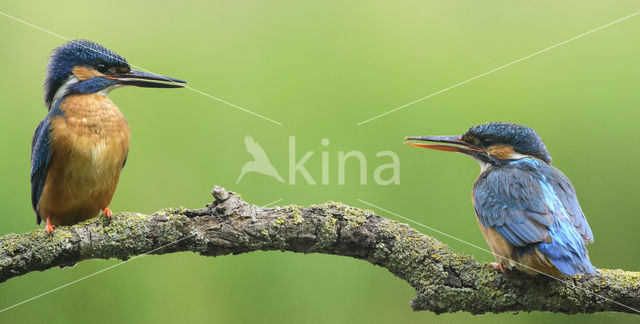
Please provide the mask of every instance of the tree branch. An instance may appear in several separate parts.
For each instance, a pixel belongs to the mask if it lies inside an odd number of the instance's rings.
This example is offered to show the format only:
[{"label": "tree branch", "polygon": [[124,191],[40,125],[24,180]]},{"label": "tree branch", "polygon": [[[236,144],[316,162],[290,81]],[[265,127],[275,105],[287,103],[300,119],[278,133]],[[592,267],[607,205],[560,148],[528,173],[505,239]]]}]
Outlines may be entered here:
[{"label": "tree branch", "polygon": [[515,271],[503,275],[487,264],[480,264],[470,256],[453,253],[446,245],[405,225],[376,215],[372,212],[332,202],[305,208],[294,206],[263,208],[246,203],[236,194],[215,186],[213,193],[215,202],[199,210],[166,209],[150,215],[127,212],[117,213],[110,224],[103,216],[71,227],[60,227],[49,237],[43,229],[24,234],[9,234],[0,238],[0,282],[37,270],[41,271],[58,266],[69,266],[83,260],[95,258],[118,258],[123,260],[139,254],[162,254],[183,251],[191,251],[210,256],[245,253],[260,250],[276,250],[306,253],[322,253],[354,257],[385,268],[415,288],[417,296],[411,303],[413,310],[430,310],[437,313],[465,311],[477,314],[488,312],[545,311],[568,313],[589,313],[603,311],[617,311],[637,314],[640,307],[640,273],[617,270],[598,270],[596,276],[564,278],[560,281],[543,276],[531,276]]}]

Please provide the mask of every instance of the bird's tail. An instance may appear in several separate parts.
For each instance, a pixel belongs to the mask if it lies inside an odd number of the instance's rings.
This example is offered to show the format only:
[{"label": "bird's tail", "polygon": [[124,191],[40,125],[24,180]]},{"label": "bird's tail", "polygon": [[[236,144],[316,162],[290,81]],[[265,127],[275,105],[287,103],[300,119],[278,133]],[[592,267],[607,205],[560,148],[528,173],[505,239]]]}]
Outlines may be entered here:
[{"label": "bird's tail", "polygon": [[563,219],[557,219],[549,228],[549,234],[552,240],[550,243],[539,243],[538,250],[549,258],[556,268],[566,275],[587,274],[594,274],[595,270],[588,257],[588,253],[583,238],[574,226]]}]

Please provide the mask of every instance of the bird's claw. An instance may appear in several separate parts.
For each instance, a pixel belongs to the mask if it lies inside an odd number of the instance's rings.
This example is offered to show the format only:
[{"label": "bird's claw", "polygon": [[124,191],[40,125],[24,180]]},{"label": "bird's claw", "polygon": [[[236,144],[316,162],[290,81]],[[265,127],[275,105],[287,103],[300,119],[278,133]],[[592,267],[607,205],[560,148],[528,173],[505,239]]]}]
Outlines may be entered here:
[{"label": "bird's claw", "polygon": [[491,262],[490,264],[494,269],[499,270],[502,274],[506,274],[506,270],[502,264],[498,262]]},{"label": "bird's claw", "polygon": [[45,228],[47,232],[48,235],[52,235],[53,231],[54,231],[55,227],[51,222],[50,218],[48,218],[46,222]]},{"label": "bird's claw", "polygon": [[107,218],[109,222],[111,222],[113,214],[113,213],[109,208],[105,208],[101,211],[103,211],[103,213]]}]

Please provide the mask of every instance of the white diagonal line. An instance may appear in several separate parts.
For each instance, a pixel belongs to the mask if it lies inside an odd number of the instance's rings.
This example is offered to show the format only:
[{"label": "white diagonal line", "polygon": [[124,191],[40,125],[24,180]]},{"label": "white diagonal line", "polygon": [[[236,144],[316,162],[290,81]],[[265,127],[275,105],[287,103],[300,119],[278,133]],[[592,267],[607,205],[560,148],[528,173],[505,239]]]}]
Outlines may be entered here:
[{"label": "white diagonal line", "polygon": [[25,300],[8,307],[1,309],[0,313],[21,305],[56,291],[91,277],[129,262],[156,251],[164,248],[170,245],[175,244],[183,240],[192,237],[198,233],[193,234],[188,236],[180,239],[176,241],[168,243],[162,246],[149,251],[131,258],[98,271],[55,288],[38,295]]},{"label": "white diagonal line", "polygon": [[[0,313],[1,313],[49,294],[89,278],[97,275],[101,273],[122,265],[129,262],[157,251],[174,244],[197,235],[197,232],[172,242],[166,244],[121,262],[110,266],[93,273],[70,282],[32,297],[10,306],[0,309]],[[262,206],[260,207],[264,208],[283,200],[282,198]]]},{"label": "white diagonal line", "polygon": [[[284,126],[283,123],[274,120],[264,116],[245,108],[232,103],[204,92],[200,90],[184,85],[186,89],[187,88],[195,92],[215,100],[242,111],[258,117],[280,126]],[[139,67],[138,67],[136,68],[143,69]]]},{"label": "white diagonal line", "polygon": [[38,26],[30,23],[19,18],[12,16],[1,11],[0,10],[0,14],[19,22],[39,30],[64,40],[68,40],[67,38],[61,35],[48,30]]},{"label": "white diagonal line", "polygon": [[408,221],[455,240],[501,258],[501,259],[508,260],[523,267],[558,281],[564,283],[568,286],[579,289],[610,302],[636,312],[640,314],[640,310],[631,307],[626,305],[604,296],[599,295],[587,289],[574,285],[569,284],[568,282],[530,267],[504,256],[496,254],[491,251],[469,242],[431,227],[383,208],[358,198],[357,199],[358,201],[365,204],[378,209],[407,221]]},{"label": "white diagonal line", "polygon": [[261,208],[265,208],[279,202],[283,200],[283,198],[281,198],[279,199],[269,203],[262,206],[261,207]]},{"label": "white diagonal line", "polygon": [[[179,83],[174,82],[168,79],[164,80],[173,83],[179,84],[188,89],[202,95],[220,102],[234,108],[239,110],[250,114],[263,119],[283,127],[283,124],[279,122],[259,114],[248,109],[237,105],[230,102],[207,93],[189,86]],[[69,42],[70,39],[66,37],[18,18],[0,11],[0,15],[1,14],[9,18],[49,34]],[[137,69],[142,70],[146,72],[151,72],[149,70],[137,65],[126,63]],[[100,53],[114,59],[119,60],[118,58],[108,54],[109,53]],[[81,45],[87,49],[97,52],[97,50]]]},{"label": "white diagonal line", "polygon": [[568,43],[575,40],[615,24],[623,21],[640,14],[640,10],[629,15],[596,28],[551,46],[528,55],[506,64],[483,73],[433,93],[398,107],[392,109],[386,112],[370,118],[356,124],[360,126],[374,120],[400,110],[437,95],[458,87],[467,83],[495,72],[545,52]]}]

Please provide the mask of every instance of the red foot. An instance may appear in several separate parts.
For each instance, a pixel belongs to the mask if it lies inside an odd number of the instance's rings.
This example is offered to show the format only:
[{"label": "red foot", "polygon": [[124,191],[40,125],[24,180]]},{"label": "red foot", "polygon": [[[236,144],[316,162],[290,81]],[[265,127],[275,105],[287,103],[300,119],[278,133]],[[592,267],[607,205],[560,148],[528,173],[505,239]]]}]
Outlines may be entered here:
[{"label": "red foot", "polygon": [[113,215],[112,211],[110,209],[107,208],[103,209],[103,211],[104,214],[109,220],[110,221]]},{"label": "red foot", "polygon": [[497,262],[491,262],[490,265],[495,269],[500,271],[504,274],[506,274],[506,270],[502,264]]},{"label": "red foot", "polygon": [[48,234],[50,235],[52,234],[55,227],[51,222],[50,218],[47,218],[47,219],[46,223],[45,228]]}]

